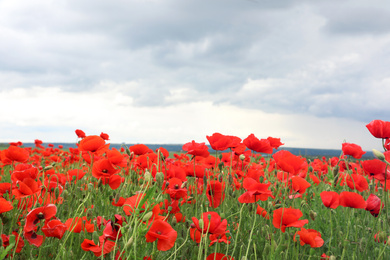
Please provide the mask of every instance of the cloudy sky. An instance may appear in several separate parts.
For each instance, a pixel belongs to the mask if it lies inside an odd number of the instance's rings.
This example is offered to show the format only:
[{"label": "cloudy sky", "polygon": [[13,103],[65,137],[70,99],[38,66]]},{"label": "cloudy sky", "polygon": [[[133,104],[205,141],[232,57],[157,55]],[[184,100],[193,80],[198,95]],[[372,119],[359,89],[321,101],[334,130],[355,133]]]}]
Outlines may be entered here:
[{"label": "cloudy sky", "polygon": [[371,136],[365,125],[375,119],[390,120],[390,2],[386,0],[212,0],[208,1],[190,0],[39,0],[32,1],[11,0],[0,0],[0,142],[18,141],[31,142],[37,139],[47,142],[76,142],[75,129],[83,129],[87,135],[108,133],[112,143],[184,143],[193,140],[207,143],[206,136],[218,132],[245,138],[252,133],[259,138],[278,137],[289,147],[324,148],[339,149],[344,141],[358,144],[367,150],[380,148],[380,141]]}]

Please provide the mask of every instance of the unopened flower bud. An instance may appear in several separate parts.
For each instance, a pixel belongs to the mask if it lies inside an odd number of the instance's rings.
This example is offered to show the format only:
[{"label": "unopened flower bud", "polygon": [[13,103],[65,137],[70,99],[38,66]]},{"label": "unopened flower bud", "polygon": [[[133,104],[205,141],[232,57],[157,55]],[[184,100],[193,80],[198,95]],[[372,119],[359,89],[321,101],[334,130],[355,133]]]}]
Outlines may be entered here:
[{"label": "unopened flower bud", "polygon": [[146,170],[144,176],[145,181],[147,182],[151,182],[153,178],[151,173],[149,172],[151,171]]},{"label": "unopened flower bud", "polygon": [[156,179],[157,184],[158,186],[162,186],[165,177],[163,172],[157,172],[155,177]]},{"label": "unopened flower bud", "polygon": [[309,213],[310,218],[314,221],[317,215],[317,213],[312,210],[310,210]]},{"label": "unopened flower bud", "polygon": [[142,219],[143,222],[147,222],[153,215],[153,213],[151,210],[150,212],[146,213]]},{"label": "unopened flower bud", "polygon": [[383,153],[375,149],[372,149],[372,151],[375,157],[380,160],[383,161],[385,161],[385,157]]},{"label": "unopened flower bud", "polygon": [[245,160],[245,155],[243,154],[242,153],[239,157],[239,158],[241,161]]}]

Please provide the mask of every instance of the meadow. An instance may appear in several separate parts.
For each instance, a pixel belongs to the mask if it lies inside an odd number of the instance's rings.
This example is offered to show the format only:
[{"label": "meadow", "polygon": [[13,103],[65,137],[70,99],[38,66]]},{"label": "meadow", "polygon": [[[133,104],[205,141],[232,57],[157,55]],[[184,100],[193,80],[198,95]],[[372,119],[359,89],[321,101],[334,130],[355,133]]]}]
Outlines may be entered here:
[{"label": "meadow", "polygon": [[35,140],[35,147],[24,147],[20,141],[1,148],[0,157],[0,232],[1,236],[0,259],[192,259],[237,259],[390,259],[390,249],[388,244],[390,233],[389,199],[390,121],[374,120],[365,126],[373,136],[373,142],[383,142],[383,152],[374,150],[375,159],[362,159],[364,152],[358,144],[341,143],[342,153],[337,157],[305,158],[284,150],[281,139],[272,137],[260,139],[251,133],[246,139],[215,133],[206,137],[213,151],[204,143],[191,141],[183,145],[184,153],[171,154],[163,147],[153,150],[142,144],[117,149],[110,146],[108,134],[86,135],[82,130],[75,130],[79,140],[76,148],[65,149],[51,145],[43,146],[41,140]]}]

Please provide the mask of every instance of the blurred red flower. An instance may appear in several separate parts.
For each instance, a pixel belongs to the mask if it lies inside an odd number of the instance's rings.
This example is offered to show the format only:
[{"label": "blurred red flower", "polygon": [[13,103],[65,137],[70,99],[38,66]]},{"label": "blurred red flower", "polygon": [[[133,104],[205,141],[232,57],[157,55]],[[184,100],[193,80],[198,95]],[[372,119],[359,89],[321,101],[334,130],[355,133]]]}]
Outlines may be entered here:
[{"label": "blurred red flower", "polygon": [[318,230],[301,228],[301,230],[296,232],[296,233],[294,236],[294,241],[296,241],[296,235],[300,235],[299,236],[300,245],[302,246],[306,244],[309,244],[312,248],[316,248],[320,247],[324,244],[324,240],[321,238],[321,234],[317,231]]},{"label": "blurred red flower", "polygon": [[365,210],[369,211],[374,217],[378,217],[379,214],[381,210],[384,206],[384,203],[382,203],[380,198],[377,196],[373,194],[370,194],[366,201],[367,206],[366,206]]},{"label": "blurred red flower", "polygon": [[78,138],[85,138],[86,136],[86,134],[84,133],[85,132],[79,129],[76,129],[75,132]]},{"label": "blurred red flower", "polygon": [[299,156],[295,156],[290,152],[286,150],[281,150],[272,155],[278,167],[284,171],[289,173],[293,175],[295,175],[299,174],[299,172],[307,167],[306,159]]},{"label": "blurred red flower", "polygon": [[214,212],[203,212],[200,220],[194,217],[192,217],[193,224],[194,224],[197,230],[201,233],[206,234],[206,233],[213,234],[224,234],[226,231],[227,225],[227,221],[226,219],[222,220],[218,213]]},{"label": "blurred red flower", "polygon": [[214,180],[212,180],[207,184],[206,195],[211,206],[211,207],[216,208],[221,204],[225,197],[225,183]]}]

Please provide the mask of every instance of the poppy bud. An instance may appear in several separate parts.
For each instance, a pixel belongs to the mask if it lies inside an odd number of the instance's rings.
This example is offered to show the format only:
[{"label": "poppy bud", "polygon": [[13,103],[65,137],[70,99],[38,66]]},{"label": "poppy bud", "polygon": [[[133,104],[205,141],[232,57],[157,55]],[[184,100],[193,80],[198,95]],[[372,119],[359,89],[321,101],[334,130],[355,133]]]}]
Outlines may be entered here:
[{"label": "poppy bud", "polygon": [[100,243],[99,242],[99,235],[97,231],[94,231],[92,234],[92,239],[95,243],[96,244]]},{"label": "poppy bud", "polygon": [[270,253],[271,247],[267,242],[266,244],[263,251],[263,255],[266,256]]},{"label": "poppy bud", "polygon": [[329,258],[329,260],[336,260],[336,257],[333,255],[332,254]]},{"label": "poppy bud", "polygon": [[372,151],[375,157],[380,160],[383,161],[385,161],[385,157],[383,153],[375,149],[372,149]]},{"label": "poppy bud", "polygon": [[158,186],[162,186],[165,177],[163,172],[157,172],[155,177],[156,179],[157,184]]},{"label": "poppy bud", "polygon": [[151,210],[150,212],[146,213],[142,219],[143,222],[147,222],[153,215],[153,213]]},{"label": "poppy bud", "polygon": [[203,231],[204,225],[204,223],[203,219],[200,219],[199,222],[199,226]]},{"label": "poppy bud", "polygon": [[60,192],[58,186],[54,188],[56,189],[54,190],[55,192],[55,197],[58,198],[60,194]]},{"label": "poppy bud", "polygon": [[147,182],[151,182],[153,178],[151,173],[147,170],[146,169],[144,176],[145,181]]},{"label": "poppy bud", "polygon": [[51,169],[54,167],[52,165],[48,165],[46,166],[45,166],[43,170],[46,171]]},{"label": "poppy bud", "polygon": [[245,155],[243,154],[242,153],[239,157],[239,158],[241,161],[245,160]]},{"label": "poppy bud", "polygon": [[312,210],[310,210],[309,213],[310,218],[314,221],[317,215],[317,213]]},{"label": "poppy bud", "polygon": [[247,258],[248,257],[244,256],[240,259],[243,260],[247,260]]},{"label": "poppy bud", "polygon": [[131,246],[133,242],[133,237],[130,237],[130,238],[125,245],[124,248],[127,248]]}]

